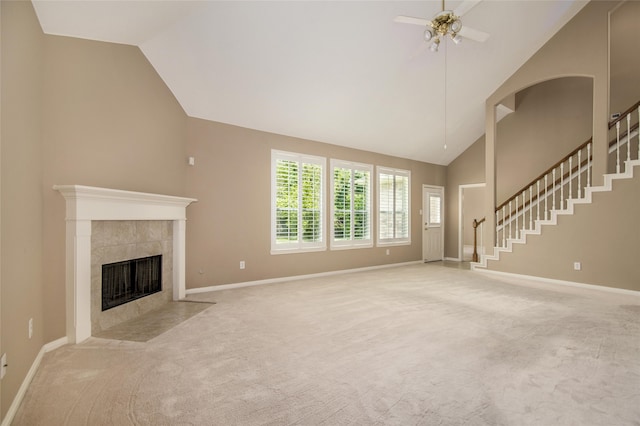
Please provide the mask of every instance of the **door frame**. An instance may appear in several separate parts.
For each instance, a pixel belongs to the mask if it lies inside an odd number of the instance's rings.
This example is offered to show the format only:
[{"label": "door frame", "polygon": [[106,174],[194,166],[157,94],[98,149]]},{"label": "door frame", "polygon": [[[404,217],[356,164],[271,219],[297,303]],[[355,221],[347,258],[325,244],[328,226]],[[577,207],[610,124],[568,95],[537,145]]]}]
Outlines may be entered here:
[{"label": "door frame", "polygon": [[445,202],[445,186],[432,185],[422,184],[422,199],[420,212],[421,220],[421,238],[422,242],[421,253],[421,259],[424,263],[424,255],[425,235],[424,228],[425,216],[426,212],[424,211],[425,201],[425,190],[430,189],[436,189],[440,191],[442,196],[441,209],[441,220],[442,218],[441,227],[442,236],[441,241],[441,260],[445,260],[444,254],[445,232],[446,221],[445,216],[446,203]]},{"label": "door frame", "polygon": [[458,257],[457,261],[461,261],[462,262],[464,258],[463,253],[464,246],[463,225],[463,195],[464,189],[473,188],[486,187],[486,183],[478,183],[474,184],[459,184],[458,208],[459,212],[458,213]]}]

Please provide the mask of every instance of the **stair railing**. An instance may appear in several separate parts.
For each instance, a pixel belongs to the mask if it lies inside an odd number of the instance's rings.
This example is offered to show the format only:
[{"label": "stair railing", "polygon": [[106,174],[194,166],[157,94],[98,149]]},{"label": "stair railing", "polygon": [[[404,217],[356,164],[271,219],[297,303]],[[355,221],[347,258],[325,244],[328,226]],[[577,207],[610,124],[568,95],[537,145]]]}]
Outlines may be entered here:
[{"label": "stair railing", "polygon": [[511,239],[520,239],[523,231],[534,229],[535,221],[550,220],[551,211],[564,209],[568,200],[584,198],[584,189],[591,186],[592,154],[592,140],[589,139],[563,158],[500,205],[495,209],[496,219],[496,246],[501,247],[507,247],[507,242]]},{"label": "stair railing", "polygon": [[[616,119],[612,120],[609,124],[610,133],[612,138],[609,143],[609,155],[615,154],[615,168],[610,166],[608,169],[612,171],[615,169],[615,173],[622,173],[621,157],[625,155],[621,150],[625,149],[624,145],[626,145],[626,160],[629,161],[633,158],[640,159],[640,140],[638,124],[640,121],[640,101],[634,105],[623,113]],[[634,143],[634,139],[638,139],[638,143]],[[615,127],[615,135],[612,133]]]},{"label": "stair railing", "polygon": [[[569,200],[584,198],[585,189],[591,186],[592,160],[592,140],[589,139],[504,202],[495,208],[496,220],[496,247],[506,247],[509,239],[519,239],[524,231],[534,229],[536,221],[549,220],[552,211],[565,209]],[[615,153],[615,173],[622,173],[622,157],[626,157],[625,163],[634,159],[640,159],[640,101],[609,123],[609,130],[615,128],[615,136],[609,144],[609,154]],[[626,155],[622,151],[626,147]]]}]

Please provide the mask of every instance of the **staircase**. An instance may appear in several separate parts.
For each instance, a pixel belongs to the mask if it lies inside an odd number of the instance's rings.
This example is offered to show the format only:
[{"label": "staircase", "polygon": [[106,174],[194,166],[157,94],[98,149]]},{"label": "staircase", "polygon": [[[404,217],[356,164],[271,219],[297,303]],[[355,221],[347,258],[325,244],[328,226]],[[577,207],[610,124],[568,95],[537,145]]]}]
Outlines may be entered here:
[{"label": "staircase", "polygon": [[495,239],[496,245],[492,253],[481,255],[479,261],[471,264],[473,270],[489,269],[489,262],[499,262],[502,253],[512,253],[517,245],[527,244],[527,237],[531,235],[542,235],[544,228],[557,225],[559,217],[574,214],[575,206],[583,204],[591,204],[595,193],[612,191],[615,180],[633,179],[635,167],[640,166],[640,140],[638,126],[640,119],[640,101],[608,125],[613,134],[609,149],[609,174],[604,175],[604,185],[595,187],[591,185],[592,155],[592,141],[588,140],[535,179],[495,209],[496,221]]}]

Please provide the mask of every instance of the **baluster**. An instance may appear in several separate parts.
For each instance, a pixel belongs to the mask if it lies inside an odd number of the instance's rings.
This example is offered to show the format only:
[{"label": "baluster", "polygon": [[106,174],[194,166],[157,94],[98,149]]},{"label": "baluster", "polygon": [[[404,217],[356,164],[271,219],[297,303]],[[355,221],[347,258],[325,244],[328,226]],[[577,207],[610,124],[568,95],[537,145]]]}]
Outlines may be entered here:
[{"label": "baluster", "polygon": [[587,163],[588,161],[587,168],[587,188],[589,188],[591,184],[591,143],[587,143]]},{"label": "baluster", "polygon": [[527,209],[525,208],[527,204],[524,196],[526,192],[526,190],[522,192],[522,233],[520,233],[520,237],[521,239],[524,234],[525,229],[527,229]]},{"label": "baluster", "polygon": [[500,210],[496,211],[496,245],[497,247],[500,243],[499,232],[499,211]]},{"label": "baluster", "polygon": [[536,197],[537,203],[536,202],[537,209],[537,219],[539,222],[540,218],[540,180],[538,180],[536,184],[537,184],[537,199]]},{"label": "baluster", "polygon": [[572,164],[572,160],[573,156],[570,156],[569,159],[569,195],[568,199],[571,200],[572,198],[572,179],[573,181],[572,172],[572,168],[573,170]]},{"label": "baluster", "polygon": [[507,248],[506,247],[506,216],[505,207],[507,206],[503,206],[502,212],[503,214],[503,225],[502,229],[503,243],[503,247]]},{"label": "baluster", "polygon": [[582,196],[581,177],[581,172],[582,174],[581,167],[581,154],[582,150],[580,149],[578,152],[578,165],[577,169],[578,175],[578,194],[577,194],[579,199],[583,198]]},{"label": "baluster", "polygon": [[509,228],[508,239],[512,239],[512,214],[512,201],[509,201],[509,206],[508,204],[509,212]]},{"label": "baluster", "polygon": [[616,146],[616,173],[620,173],[620,154],[619,150],[620,142],[620,122],[619,120],[616,124],[617,141]]},{"label": "baluster", "polygon": [[546,174],[545,177],[545,220],[548,220],[548,174]]},{"label": "baluster", "polygon": [[563,210],[564,208],[564,162],[563,162],[560,167],[561,171],[561,177],[560,182],[561,180],[560,191],[560,210]]},{"label": "baluster", "polygon": [[514,238],[518,239],[518,196],[516,195],[516,230],[516,234]]},{"label": "baluster", "polygon": [[553,183],[552,198],[552,209],[555,210],[556,208],[556,200],[555,202],[556,196],[556,170],[554,167],[552,174]]},{"label": "baluster", "polygon": [[529,199],[530,203],[529,208],[529,229],[532,230],[533,228],[533,213],[532,208],[533,210],[533,205],[532,192],[533,186],[532,184],[529,188]]},{"label": "baluster", "polygon": [[[630,128],[631,114],[630,112],[627,116],[627,161],[631,161],[631,133]],[[627,171],[628,164],[626,164],[625,167],[625,171]]]},{"label": "baluster", "polygon": [[484,248],[484,239],[483,235],[484,221],[480,226],[480,233],[481,251],[480,255],[483,256],[485,251]]}]

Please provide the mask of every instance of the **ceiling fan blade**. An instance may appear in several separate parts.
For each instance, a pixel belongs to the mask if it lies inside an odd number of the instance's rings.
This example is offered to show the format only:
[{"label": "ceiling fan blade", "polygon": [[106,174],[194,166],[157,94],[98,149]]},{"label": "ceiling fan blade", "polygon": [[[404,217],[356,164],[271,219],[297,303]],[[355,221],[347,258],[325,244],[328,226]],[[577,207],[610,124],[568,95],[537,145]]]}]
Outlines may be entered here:
[{"label": "ceiling fan blade", "polygon": [[485,42],[490,36],[489,34],[472,28],[467,27],[463,25],[461,29],[458,34],[463,37],[479,42]]},{"label": "ceiling fan blade", "polygon": [[465,15],[467,13],[479,3],[483,0],[466,0],[459,6],[453,11],[454,15],[461,17]]},{"label": "ceiling fan blade", "polygon": [[394,18],[394,22],[410,24],[424,26],[430,25],[432,21],[425,19],[399,15]]}]

